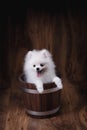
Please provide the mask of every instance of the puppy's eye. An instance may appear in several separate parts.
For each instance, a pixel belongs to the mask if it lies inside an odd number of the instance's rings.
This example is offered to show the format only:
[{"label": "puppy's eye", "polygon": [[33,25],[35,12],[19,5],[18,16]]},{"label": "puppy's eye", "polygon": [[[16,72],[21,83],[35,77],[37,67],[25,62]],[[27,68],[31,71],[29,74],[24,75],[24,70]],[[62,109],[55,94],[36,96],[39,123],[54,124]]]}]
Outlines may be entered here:
[{"label": "puppy's eye", "polygon": [[36,65],[33,65],[34,68]]},{"label": "puppy's eye", "polygon": [[45,66],[43,65],[45,64],[40,64],[41,67]]}]

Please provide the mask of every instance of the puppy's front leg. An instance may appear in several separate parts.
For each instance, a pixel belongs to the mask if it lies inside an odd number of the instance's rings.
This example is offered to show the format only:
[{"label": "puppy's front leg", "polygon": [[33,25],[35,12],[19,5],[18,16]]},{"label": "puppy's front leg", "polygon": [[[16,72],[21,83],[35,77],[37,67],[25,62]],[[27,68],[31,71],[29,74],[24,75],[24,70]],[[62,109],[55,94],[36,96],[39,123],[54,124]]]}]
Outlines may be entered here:
[{"label": "puppy's front leg", "polygon": [[56,77],[53,78],[53,82],[56,84],[59,89],[62,89],[63,87],[62,82],[60,78],[56,76]]},{"label": "puppy's front leg", "polygon": [[40,81],[36,81],[35,84],[37,89],[39,93],[42,93],[43,91],[44,90],[42,81],[38,80]]}]

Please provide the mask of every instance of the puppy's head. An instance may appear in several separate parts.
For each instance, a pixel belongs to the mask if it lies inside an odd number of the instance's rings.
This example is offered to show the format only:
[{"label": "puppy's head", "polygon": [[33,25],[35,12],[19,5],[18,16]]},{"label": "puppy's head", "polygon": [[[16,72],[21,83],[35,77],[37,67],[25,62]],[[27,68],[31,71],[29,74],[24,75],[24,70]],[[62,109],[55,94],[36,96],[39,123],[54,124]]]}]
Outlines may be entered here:
[{"label": "puppy's head", "polygon": [[51,59],[50,61],[51,57],[51,55],[48,50],[44,49],[42,50],[37,50],[29,51],[26,56],[25,60],[25,64],[27,64],[27,69],[30,69],[32,74],[32,70],[37,76],[38,77],[39,77],[43,75],[44,73],[45,75],[45,71],[46,73],[51,63]]}]

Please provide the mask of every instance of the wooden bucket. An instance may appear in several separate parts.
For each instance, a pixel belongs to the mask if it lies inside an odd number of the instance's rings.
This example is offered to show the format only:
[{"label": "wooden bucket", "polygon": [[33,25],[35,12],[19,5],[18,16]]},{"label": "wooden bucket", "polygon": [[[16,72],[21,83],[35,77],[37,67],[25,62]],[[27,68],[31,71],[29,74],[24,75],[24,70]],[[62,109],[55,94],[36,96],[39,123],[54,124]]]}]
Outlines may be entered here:
[{"label": "wooden bucket", "polygon": [[61,90],[58,90],[58,86],[57,88],[56,85],[53,83],[44,84],[44,91],[43,93],[39,93],[36,88],[34,84],[28,83],[26,83],[24,79],[24,75],[23,74],[19,76],[20,86],[21,90],[23,91],[24,99],[24,103],[26,110],[26,112],[30,115],[34,117],[37,117],[42,118],[52,116],[57,113],[60,107],[60,102]]}]

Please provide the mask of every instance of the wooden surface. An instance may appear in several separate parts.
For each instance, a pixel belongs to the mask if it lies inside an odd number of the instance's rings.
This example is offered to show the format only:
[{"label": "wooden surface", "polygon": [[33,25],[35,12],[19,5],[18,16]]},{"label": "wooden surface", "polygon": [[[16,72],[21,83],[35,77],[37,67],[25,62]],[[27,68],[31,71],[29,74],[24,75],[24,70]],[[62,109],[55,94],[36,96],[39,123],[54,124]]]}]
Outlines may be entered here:
[{"label": "wooden surface", "polygon": [[87,128],[87,105],[86,98],[87,100],[87,95],[83,94],[83,95],[75,88],[77,87],[72,85],[65,79],[64,78],[63,85],[64,83],[64,88],[62,92],[61,107],[59,112],[54,117],[43,119],[35,119],[29,116],[25,113],[25,111],[23,103],[23,97],[21,92],[18,87],[19,87],[19,83],[18,82],[15,78],[15,75],[13,79],[12,77],[11,88],[8,90],[4,90],[0,92],[1,97],[0,106],[0,130],[16,130],[14,129],[21,130],[45,130],[59,130],[57,129],[64,130],[86,130]]},{"label": "wooden surface", "polygon": [[[77,10],[73,10],[69,8],[59,8],[61,9],[56,11],[48,10],[33,10],[25,9],[21,8],[19,11],[16,7],[13,11],[8,12],[1,16],[0,27],[0,36],[1,34],[0,41],[0,130],[87,130],[87,80],[86,82],[87,76],[87,22],[87,18],[86,11],[82,9]],[[62,91],[61,100],[61,107],[59,112],[54,117],[43,119],[35,119],[27,115],[25,112],[22,93],[19,88],[19,84],[18,77],[22,71],[23,61],[25,53],[29,50],[34,48],[39,49],[43,48],[47,48],[52,52],[54,60],[56,64],[57,68],[56,68],[58,73],[61,77],[63,81],[63,85],[64,87]]]}]

